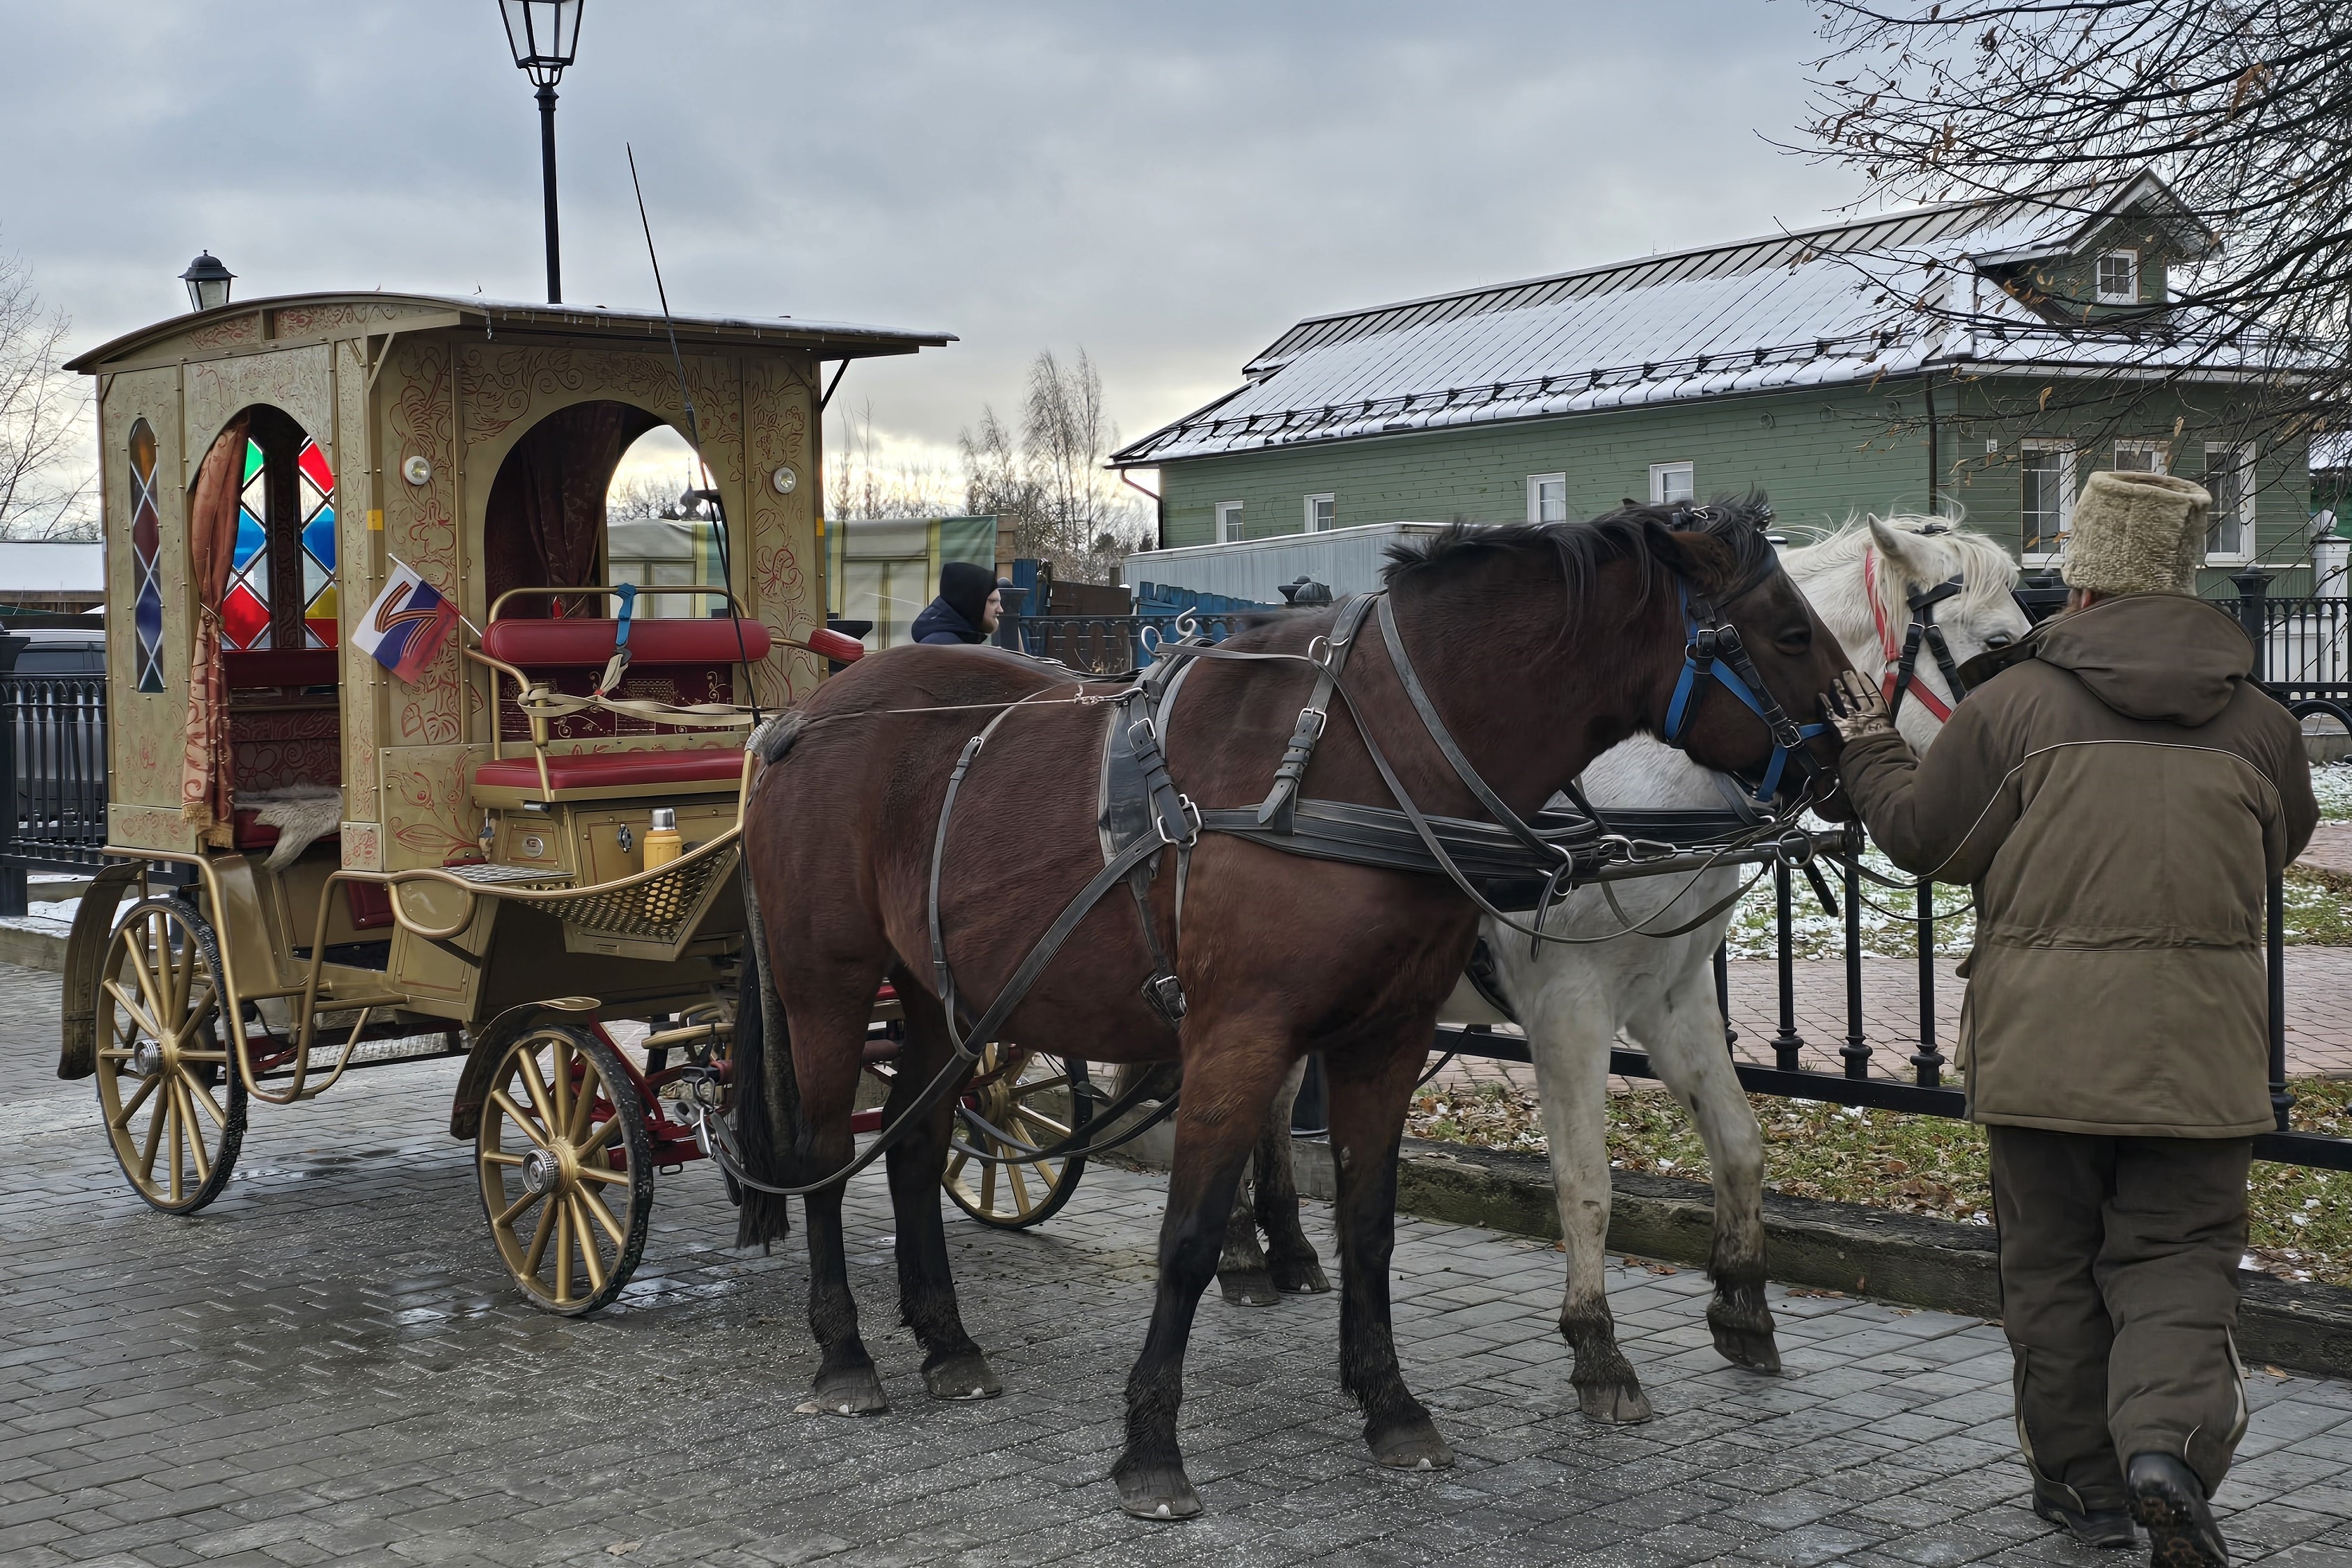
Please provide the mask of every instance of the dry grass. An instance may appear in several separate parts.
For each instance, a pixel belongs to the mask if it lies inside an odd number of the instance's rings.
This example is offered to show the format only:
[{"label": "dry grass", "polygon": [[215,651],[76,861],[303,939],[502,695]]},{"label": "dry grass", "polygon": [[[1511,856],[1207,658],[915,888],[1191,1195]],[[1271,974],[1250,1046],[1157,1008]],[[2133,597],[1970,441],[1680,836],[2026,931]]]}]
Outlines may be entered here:
[{"label": "dry grass", "polygon": [[[1751,1095],[1767,1143],[1768,1187],[1796,1195],[1856,1203],[1969,1224],[1990,1224],[1990,1201],[1983,1130],[1960,1121]],[[2251,1256],[2273,1275],[2352,1286],[2352,1175],[2258,1162],[2250,1183]],[[1416,1100],[1407,1130],[1418,1137],[1542,1153],[1548,1147],[1533,1096],[1489,1083],[1461,1096],[1424,1090]],[[1705,1144],[1677,1104],[1662,1090],[1643,1089],[1610,1097],[1610,1151],[1612,1168],[1708,1180]],[[2294,1120],[2298,1130],[2352,1136],[2352,1081],[2306,1079],[2293,1086],[2299,1100]]]}]

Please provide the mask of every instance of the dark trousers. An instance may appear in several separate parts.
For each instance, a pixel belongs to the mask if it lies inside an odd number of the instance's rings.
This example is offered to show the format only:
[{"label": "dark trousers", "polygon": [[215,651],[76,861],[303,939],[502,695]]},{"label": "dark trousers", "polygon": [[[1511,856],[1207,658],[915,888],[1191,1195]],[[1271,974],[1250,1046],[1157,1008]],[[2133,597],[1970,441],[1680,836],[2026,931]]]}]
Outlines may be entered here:
[{"label": "dark trousers", "polygon": [[2123,1467],[2136,1454],[2158,1450],[2182,1457],[2211,1493],[2224,1477],[2247,1420],[2242,1374],[2232,1337],[2239,1299],[2236,1273],[2245,1246],[2251,1140],[2142,1139],[2085,1135],[1998,1125],[1988,1127],[2006,1334],[2013,1350],[2019,1439],[2038,1486],[2077,1509],[2105,1510],[2126,1506]]}]

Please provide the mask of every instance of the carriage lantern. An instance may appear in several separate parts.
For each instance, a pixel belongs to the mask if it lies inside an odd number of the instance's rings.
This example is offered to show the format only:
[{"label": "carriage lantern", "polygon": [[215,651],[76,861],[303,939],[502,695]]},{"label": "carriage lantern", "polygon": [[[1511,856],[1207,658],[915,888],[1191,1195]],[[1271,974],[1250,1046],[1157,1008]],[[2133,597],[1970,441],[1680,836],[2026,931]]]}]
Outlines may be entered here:
[{"label": "carriage lantern", "polygon": [[192,310],[200,311],[219,307],[228,302],[235,275],[206,249],[194,258],[181,277],[187,288]]},{"label": "carriage lantern", "polygon": [[554,128],[555,86],[576,55],[578,27],[585,0],[499,0],[514,62],[535,82],[541,113],[544,217],[549,302],[561,302]]}]

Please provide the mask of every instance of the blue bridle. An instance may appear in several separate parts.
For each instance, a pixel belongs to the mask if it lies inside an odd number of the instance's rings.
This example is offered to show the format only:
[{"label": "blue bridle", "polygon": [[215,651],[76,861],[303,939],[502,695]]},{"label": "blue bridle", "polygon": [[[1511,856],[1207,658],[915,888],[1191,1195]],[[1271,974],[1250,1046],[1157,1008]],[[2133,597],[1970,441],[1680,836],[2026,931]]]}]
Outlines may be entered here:
[{"label": "blue bridle", "polygon": [[[1694,596],[1688,580],[1677,577],[1677,589],[1685,634],[1685,658],[1669,703],[1662,735],[1668,743],[1682,750],[1691,721],[1709,679],[1722,687],[1768,727],[1775,746],[1752,798],[1759,805],[1769,805],[1777,795],[1791,756],[1809,777],[1818,773],[1818,765],[1803,749],[1807,742],[1829,730],[1827,723],[1799,724],[1790,718],[1766,689],[1735,626],[1724,620],[1713,602]],[[1733,592],[1733,599],[1762,583],[1760,575]]]}]

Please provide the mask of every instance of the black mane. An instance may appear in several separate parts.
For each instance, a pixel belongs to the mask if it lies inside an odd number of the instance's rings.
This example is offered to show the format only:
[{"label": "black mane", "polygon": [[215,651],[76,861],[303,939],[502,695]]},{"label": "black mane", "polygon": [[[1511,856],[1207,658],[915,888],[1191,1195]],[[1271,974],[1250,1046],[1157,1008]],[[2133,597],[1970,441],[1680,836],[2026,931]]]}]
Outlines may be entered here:
[{"label": "black mane", "polygon": [[1565,577],[1571,595],[1580,595],[1601,565],[1612,560],[1632,559],[1646,577],[1655,558],[1654,535],[1659,531],[1702,532],[1728,548],[1733,563],[1727,581],[1740,581],[1769,565],[1775,551],[1764,530],[1773,512],[1760,490],[1743,497],[1720,496],[1708,504],[1627,505],[1585,521],[1482,525],[1458,521],[1436,536],[1389,546],[1382,581],[1391,588],[1434,584],[1499,555],[1535,556],[1551,561]]}]

